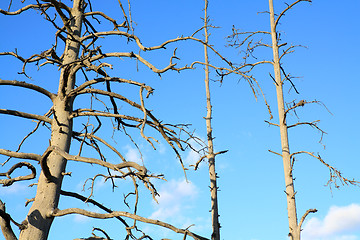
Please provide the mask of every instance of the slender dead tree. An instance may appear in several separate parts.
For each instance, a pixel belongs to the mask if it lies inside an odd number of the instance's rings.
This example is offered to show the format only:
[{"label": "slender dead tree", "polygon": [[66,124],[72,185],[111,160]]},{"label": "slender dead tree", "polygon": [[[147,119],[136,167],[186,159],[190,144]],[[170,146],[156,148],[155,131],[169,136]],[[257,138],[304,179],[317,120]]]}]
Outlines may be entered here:
[{"label": "slender dead tree", "polygon": [[[181,158],[180,152],[189,144],[188,140],[194,137],[187,130],[186,125],[162,123],[146,106],[145,101],[154,90],[145,83],[113,76],[111,70],[116,59],[133,59],[144,65],[153,72],[159,75],[171,70],[178,71],[194,68],[195,63],[213,67],[219,71],[236,72],[241,73],[235,68],[212,47],[207,46],[229,65],[229,69],[219,68],[199,61],[183,67],[177,67],[175,49],[165,68],[158,68],[140,55],[140,52],[149,52],[163,49],[168,45],[179,41],[192,40],[204,44],[208,43],[191,36],[171,39],[157,46],[146,47],[134,33],[130,11],[127,14],[122,3],[118,1],[120,12],[122,12],[124,21],[120,24],[115,19],[103,12],[94,10],[91,0],[58,1],[54,0],[35,0],[31,4],[21,6],[15,11],[9,11],[13,1],[10,1],[9,10],[0,9],[0,14],[12,16],[32,11],[39,12],[55,31],[55,40],[49,49],[25,58],[16,51],[1,52],[0,57],[14,57],[23,63],[21,74],[30,78],[27,68],[34,65],[41,71],[46,66],[53,66],[59,70],[58,91],[54,93],[32,82],[0,79],[0,85],[32,90],[50,100],[51,106],[47,113],[42,115],[8,109],[0,109],[1,114],[32,120],[36,122],[36,127],[26,136],[15,151],[8,149],[0,149],[0,154],[9,157],[3,165],[11,163],[17,159],[22,159],[27,161],[14,163],[6,172],[0,173],[1,178],[0,183],[4,186],[10,186],[16,182],[35,179],[36,191],[35,197],[27,202],[31,207],[25,220],[21,223],[15,222],[5,208],[5,204],[0,201],[0,223],[5,240],[24,239],[43,240],[49,238],[49,231],[55,218],[71,214],[77,214],[98,219],[114,218],[122,224],[126,232],[124,239],[152,239],[138,228],[137,221],[161,226],[194,239],[206,239],[186,229],[181,229],[161,221],[140,216],[137,211],[139,200],[139,183],[143,184],[150,192],[155,200],[158,194],[151,180],[165,178],[160,174],[150,174],[146,167],[135,162],[130,161],[101,135],[106,119],[110,119],[114,130],[120,132],[137,146],[132,133],[136,132],[154,148],[158,140],[154,138],[159,135],[174,151],[185,171]],[[115,190],[117,180],[130,179],[133,185],[133,190],[124,196],[124,203],[129,206],[128,201],[132,197],[132,212],[114,211],[94,199],[93,192],[96,179],[109,180]],[[85,165],[99,166],[100,171],[83,183],[91,183],[89,196],[64,190],[62,184],[64,178],[71,174],[66,165],[70,161]],[[48,148],[41,154],[20,151],[23,144],[41,127],[47,127],[50,131]],[[94,205],[104,212],[93,212],[78,208],[58,209],[59,201],[63,196]],[[108,52],[100,46],[110,37],[116,37],[124,39],[136,49],[123,52],[118,51]],[[121,90],[113,91],[118,86],[138,89],[138,101],[121,94]],[[12,173],[21,167],[25,167],[31,172],[25,176],[11,177]],[[105,154],[104,147],[111,151],[118,159],[111,159]],[[18,238],[11,227],[11,221],[21,230]],[[87,156],[85,149],[93,149],[98,158]],[[90,107],[82,105],[84,98]],[[38,163],[39,167],[34,166],[31,161]],[[111,30],[107,30],[105,26],[112,26]],[[79,124],[74,121],[86,120]]]},{"label": "slender dead tree", "polygon": [[301,227],[308,214],[317,212],[317,209],[308,209],[299,221],[297,217],[296,196],[293,173],[295,159],[295,155],[304,153],[316,158],[330,170],[330,176],[329,183],[333,183],[337,186],[335,179],[339,179],[343,184],[359,185],[359,182],[343,177],[339,171],[325,162],[319,155],[317,156],[310,152],[302,151],[291,153],[290,150],[288,135],[288,129],[298,126],[307,125],[319,130],[323,136],[325,132],[318,127],[319,120],[311,122],[300,122],[290,125],[286,122],[290,113],[296,113],[297,109],[306,105],[315,103],[322,104],[318,101],[311,101],[301,100],[297,102],[293,100],[291,103],[285,104],[283,87],[285,82],[290,82],[292,88],[298,93],[295,86],[292,82],[290,75],[286,73],[281,63],[282,58],[288,54],[293,52],[294,46],[288,47],[279,54],[281,47],[285,47],[287,43],[280,43],[280,35],[277,30],[277,27],[281,18],[291,9],[297,4],[301,2],[311,2],[311,0],[298,0],[289,5],[275,18],[274,7],[273,0],[269,0],[269,10],[271,31],[270,32],[272,42],[271,47],[273,51],[273,60],[272,64],[274,69],[274,84],[276,89],[277,105],[279,120],[279,124],[271,124],[279,127],[280,131],[281,145],[281,153],[277,155],[282,156],[283,161],[285,184],[285,191],[287,203],[287,208],[289,227],[289,235],[291,240],[300,240],[301,232]]},{"label": "slender dead tree", "polygon": [[[281,147],[281,154],[271,150],[268,151],[282,157],[285,183],[285,191],[287,203],[287,210],[289,226],[289,237],[293,240],[300,240],[301,230],[302,225],[308,215],[317,211],[316,209],[310,209],[305,212],[299,220],[297,215],[296,198],[296,193],[294,185],[294,178],[293,174],[295,159],[297,155],[305,154],[319,160],[323,165],[329,169],[330,175],[328,184],[331,188],[332,183],[339,188],[338,180],[343,185],[359,185],[359,182],[343,177],[341,172],[323,160],[320,155],[307,151],[301,151],[291,152],[290,149],[288,129],[303,126],[309,126],[317,130],[321,133],[321,142],[322,136],[327,133],[319,127],[319,120],[308,122],[299,121],[292,124],[288,123],[291,118],[291,114],[297,115],[297,110],[310,104],[317,104],[322,105],[326,108],[321,102],[316,100],[311,101],[303,100],[286,102],[284,95],[284,84],[289,82],[291,91],[292,90],[299,94],[298,90],[292,80],[292,76],[286,72],[282,64],[284,57],[292,53],[297,46],[287,44],[282,42],[277,28],[283,16],[296,5],[302,2],[312,2],[309,0],[297,0],[290,4],[285,4],[288,6],[279,14],[274,13],[274,7],[273,0],[269,0],[269,9],[270,23],[270,31],[265,31],[241,32],[233,27],[233,34],[229,36],[230,46],[240,49],[246,64],[251,64],[252,59],[258,59],[258,49],[265,48],[272,48],[272,60],[264,60],[253,63],[253,67],[265,64],[271,64],[274,71],[274,77],[270,74],[276,89],[277,107],[279,119],[279,123],[275,123],[268,121],[264,121],[273,126],[279,127],[280,131]],[[268,108],[271,120],[274,118],[265,98],[265,102]]]},{"label": "slender dead tree", "polygon": [[279,123],[282,150],[281,154],[283,159],[283,163],[285,180],[287,205],[290,236],[294,240],[300,239],[300,231],[298,231],[298,222],[297,217],[294,186],[292,170],[290,155],[288,135],[288,130],[286,121],[284,101],[283,90],[283,84],[281,74],[279,54],[277,35],[275,24],[274,16],[273,1],[269,0],[270,17],[271,29],[271,34],[273,54],[273,62],[276,85],[276,93],[278,105]]},{"label": "slender dead tree", "polygon": [[[216,28],[210,24],[209,25],[210,20],[208,13],[209,0],[205,0],[204,15],[204,27],[203,25],[205,41],[204,42],[204,63],[199,63],[204,65],[205,75],[206,108],[206,115],[205,119],[206,123],[206,129],[207,137],[206,152],[194,166],[196,170],[201,162],[205,159],[208,160],[210,184],[211,211],[212,231],[211,240],[220,240],[220,230],[221,226],[219,220],[218,185],[217,181],[218,175],[216,172],[216,156],[227,152],[227,150],[216,152],[215,153],[213,139],[214,141],[212,122],[212,109],[210,85],[210,69],[214,69],[216,71],[217,75],[221,82],[227,75],[235,74],[246,80],[253,92],[255,97],[257,97],[258,93],[261,89],[256,80],[251,74],[252,69],[256,66],[261,64],[261,62],[251,63],[244,62],[240,63],[233,63],[224,58],[213,49],[211,44],[209,44],[209,35],[210,37],[209,28]],[[209,48],[215,52],[221,58],[227,63],[229,67],[217,67],[211,64],[209,60]]]},{"label": "slender dead tree", "polygon": [[205,82],[206,100],[206,104],[207,114],[205,118],[206,122],[207,138],[207,153],[206,158],[208,159],[210,183],[211,203],[212,231],[211,240],[220,240],[220,225],[219,221],[218,198],[217,175],[215,165],[215,159],[217,154],[220,154],[214,152],[213,136],[212,131],[213,131],[211,121],[212,123],[212,110],[210,88],[210,83],[209,85],[210,77],[209,59],[208,52],[209,34],[208,30],[209,26],[208,5],[208,0],[205,0],[205,4],[204,13],[205,13],[204,20],[204,31],[205,41],[206,45],[204,45],[205,71]]}]

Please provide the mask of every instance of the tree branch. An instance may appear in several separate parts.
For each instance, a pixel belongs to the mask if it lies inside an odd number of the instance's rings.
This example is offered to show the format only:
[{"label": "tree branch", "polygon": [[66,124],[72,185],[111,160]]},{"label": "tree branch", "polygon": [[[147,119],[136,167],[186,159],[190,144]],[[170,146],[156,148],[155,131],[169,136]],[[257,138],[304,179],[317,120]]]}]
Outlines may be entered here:
[{"label": "tree branch", "polygon": [[50,4],[32,4],[28,5],[24,7],[17,10],[18,11],[11,12],[0,9],[0,13],[6,15],[18,15],[25,11],[29,10],[30,9],[38,9],[42,8],[49,7],[52,5]]},{"label": "tree branch", "polygon": [[[80,200],[84,202],[85,203],[91,203],[96,206],[108,213],[112,213],[113,211],[110,209],[104,206],[98,202],[92,199],[87,198],[77,193],[61,190],[61,195],[72,197]],[[116,218],[122,222],[126,227],[130,227],[129,226],[124,219],[123,219],[119,216],[114,217]]]},{"label": "tree branch", "polygon": [[300,237],[301,228],[303,223],[308,215],[309,214],[311,213],[315,213],[319,210],[315,209],[308,209],[304,215],[302,217],[300,221],[298,227],[298,232]]},{"label": "tree branch", "polygon": [[123,162],[126,162],[126,159],[124,157],[118,150],[103,139],[93,134],[87,133],[79,133],[73,132],[76,136],[83,137],[85,137],[91,140],[95,139],[96,140],[102,143],[109,148],[117,155],[118,155]]},{"label": "tree branch", "polygon": [[146,168],[134,162],[123,162],[118,164],[114,164],[97,159],[93,158],[88,158],[79,156],[71,155],[54,146],[52,146],[48,148],[51,149],[66,159],[69,160],[80,162],[95,164],[112,169],[113,170],[118,171],[121,169],[129,167],[134,168],[139,171],[140,176],[146,176],[147,170]]},{"label": "tree branch", "polygon": [[119,216],[130,218],[141,222],[148,223],[164,227],[165,228],[169,229],[177,233],[185,234],[186,233],[194,239],[197,240],[208,240],[208,239],[195,234],[187,230],[177,228],[170,224],[157,220],[150,219],[126,212],[119,211],[115,211],[111,213],[104,214],[87,211],[83,209],[75,208],[68,208],[70,209],[59,210],[61,209],[56,209],[49,213],[47,217],[56,217],[63,216],[71,214],[78,214],[92,218],[103,219],[113,218]]},{"label": "tree branch", "polygon": [[[34,166],[27,162],[19,162],[11,167],[8,171],[4,173],[0,173],[0,176],[5,176],[9,179],[6,179],[0,180],[0,184],[1,184],[6,187],[11,185],[15,182],[17,181],[30,180],[35,178],[36,176],[36,170]],[[12,172],[19,168],[23,167],[23,166],[27,167],[30,171],[31,169],[31,174],[29,174],[25,176],[20,176],[13,178],[12,178],[9,176],[13,173]]]},{"label": "tree branch", "polygon": [[24,82],[13,80],[4,80],[0,79],[0,85],[5,85],[16,86],[25,88],[33,90],[43,94],[48,97],[52,100],[56,97],[56,94],[54,94],[39,86],[32,84]]},{"label": "tree branch", "polygon": [[88,81],[84,83],[69,93],[69,96],[75,96],[77,93],[86,88],[97,83],[106,82],[106,81],[123,83],[127,83],[143,87],[147,90],[149,94],[153,92],[154,88],[153,90],[150,86],[145,85],[145,84],[130,80],[114,77],[102,77],[104,78],[99,78]]},{"label": "tree branch", "polygon": [[[107,112],[102,112],[90,109],[78,109],[73,112],[70,117],[73,118],[83,116],[90,116],[109,117],[120,118],[122,119],[134,121],[140,123],[144,122],[143,121],[143,119],[125,115],[119,114],[115,114]],[[155,124],[147,120],[147,124],[152,125],[154,125]]]},{"label": "tree branch", "polygon": [[124,57],[135,58],[141,62],[154,72],[159,74],[168,71],[168,70],[173,68],[176,64],[172,63],[172,59],[177,57],[173,56],[171,57],[170,62],[167,66],[161,69],[156,68],[155,66],[143,58],[138,54],[136,54],[132,52],[115,52],[111,53],[106,53],[97,55],[93,57],[91,57],[89,61],[91,62],[106,58],[111,57],[117,57],[119,58]]},{"label": "tree branch", "polygon": [[23,112],[12,110],[4,109],[0,109],[0,114],[6,114],[19,117],[36,120],[38,120],[52,124],[52,120],[49,118],[44,116],[33,114]]},{"label": "tree branch", "polygon": [[300,2],[306,1],[307,2],[313,2],[310,0],[298,0],[294,2],[281,12],[277,18],[275,22],[275,29],[276,27],[277,26],[279,22],[281,17],[285,15],[286,12],[292,8],[292,7]]},{"label": "tree branch", "polygon": [[27,153],[17,152],[5,149],[0,149],[0,154],[3,155],[16,158],[23,159],[28,159],[35,160],[39,162],[40,162],[41,158],[41,155],[36,154],[32,153]]},{"label": "tree branch", "polygon": [[127,27],[123,21],[123,23],[119,25],[118,23],[117,25],[117,21],[112,18],[108,16],[104,13],[99,11],[93,11],[95,12],[90,12],[84,13],[84,15],[85,17],[90,16],[99,15],[101,16],[112,23],[113,23],[114,27],[114,29],[118,29],[120,27]]},{"label": "tree branch", "polygon": [[306,151],[300,151],[291,154],[290,157],[291,158],[296,155],[299,154],[306,154],[317,159],[324,165],[329,169],[330,174],[330,178],[326,185],[329,185],[331,188],[331,184],[334,184],[336,188],[337,188],[341,187],[337,184],[336,180],[339,179],[342,185],[349,185],[360,186],[360,182],[353,179],[353,180],[348,179],[342,176],[342,173],[338,170],[324,161],[319,154],[316,157],[313,153]]},{"label": "tree branch", "polygon": [[279,124],[277,124],[270,122],[266,120],[263,121],[267,123],[270,125],[271,125],[279,127]]}]

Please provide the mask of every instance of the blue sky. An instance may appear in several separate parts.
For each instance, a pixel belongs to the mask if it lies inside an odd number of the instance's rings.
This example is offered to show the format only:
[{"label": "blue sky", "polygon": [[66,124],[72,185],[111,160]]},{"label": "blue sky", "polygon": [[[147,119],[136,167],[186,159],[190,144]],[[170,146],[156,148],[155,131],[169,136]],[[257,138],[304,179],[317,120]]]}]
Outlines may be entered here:
[{"label": "blue sky", "polygon": [[[294,80],[300,95],[292,93],[284,95],[289,102],[295,99],[318,100],[324,103],[331,113],[317,105],[307,107],[298,112],[300,119],[306,121],[321,120],[320,127],[327,133],[323,140],[324,147],[318,143],[321,135],[315,130],[304,127],[290,131],[290,147],[292,151],[305,150],[319,154],[329,163],[341,170],[345,177],[359,179],[360,160],[358,154],[360,129],[357,124],[360,117],[358,109],[360,49],[357,43],[360,39],[358,10],[360,6],[359,0],[325,1],[314,0],[312,4],[302,3],[284,17],[279,29],[285,42],[307,46],[283,60],[285,68],[295,76],[302,77]],[[216,151],[228,149],[228,153],[217,158],[217,168],[219,175],[219,195],[221,231],[221,239],[256,240],[287,240],[288,229],[281,158],[268,152],[269,149],[279,152],[280,146],[278,129],[267,125],[264,121],[269,119],[266,108],[261,97],[256,102],[247,83],[234,76],[228,76],[221,85],[217,82],[212,83],[214,140]],[[143,153],[143,162],[134,146],[119,134],[115,134],[116,147],[130,159],[144,164],[154,173],[164,173],[168,182],[156,181],[160,195],[158,204],[151,200],[148,193],[144,191],[139,213],[143,216],[161,219],[180,227],[186,227],[195,224],[191,229],[195,232],[209,237],[211,227],[207,164],[203,162],[198,172],[188,171],[189,184],[185,181],[181,166],[165,143],[160,143],[157,153],[140,138],[136,138]],[[309,208],[317,208],[318,212],[309,216],[303,227],[303,240],[360,240],[360,188],[347,186],[337,189],[324,186],[329,178],[329,170],[316,160],[304,156],[299,158],[295,164],[295,187],[297,191],[298,218]],[[114,75],[147,83],[155,89],[155,93],[147,101],[147,105],[164,121],[176,123],[191,123],[198,137],[205,138],[205,104],[204,73],[199,65],[196,70],[180,73],[166,73],[160,78],[140,65],[137,72],[135,61],[125,60],[115,64]],[[146,46],[156,45],[170,38],[189,35],[202,26],[203,1],[152,1],[138,0],[132,4],[132,18],[136,22],[135,31]],[[233,62],[241,62],[238,50],[224,47],[233,25],[244,31],[269,30],[268,14],[257,14],[268,9],[266,0],[248,1],[210,1],[209,14],[213,25],[222,27],[212,30],[211,43]],[[26,56],[50,47],[54,37],[48,34],[49,25],[40,25],[41,15],[35,14],[25,21],[23,17],[0,17],[0,31],[9,34],[0,40],[0,52],[17,49]],[[90,236],[92,226],[99,226],[107,230],[113,239],[122,239],[116,221],[108,220],[101,222],[77,216],[69,216],[56,219],[49,239],[71,239]],[[51,104],[31,92],[1,86],[0,91],[0,108],[17,109],[43,115]],[[16,150],[18,142],[35,126],[31,121],[0,115],[0,148]],[[15,219],[21,221],[29,209],[24,207],[24,202],[34,196],[35,189],[27,187],[27,182],[0,189],[0,199],[6,202],[8,211],[13,214]],[[141,55],[161,66],[166,66],[174,48],[178,46],[179,66],[197,59],[203,59],[203,48],[198,44],[184,42],[169,46],[167,50]],[[80,164],[69,164],[68,170],[73,172],[73,177],[65,179],[64,189],[81,193],[84,177],[90,177],[97,170],[93,167],[83,171]],[[268,66],[261,66],[254,72],[276,117],[275,89],[268,73],[273,70]],[[37,72],[29,68],[33,77],[31,81],[55,92],[58,76],[56,69]],[[95,197],[105,203],[122,202],[122,191],[112,193],[110,185],[99,180],[96,184]],[[12,59],[1,57],[0,79],[27,80],[17,74],[22,66]],[[41,153],[47,148],[49,132],[45,129],[39,132],[24,146],[23,151]],[[167,238],[182,239],[181,237],[151,226],[144,226],[143,230],[156,235],[155,239]],[[124,41],[113,40],[104,48],[125,51],[131,47]],[[199,159],[195,153],[187,151],[182,154],[187,165]],[[65,197],[60,201],[60,208],[83,206]],[[282,1],[275,1],[275,8],[278,12],[285,7]],[[211,55],[211,64],[222,64],[215,56]],[[137,92],[126,89],[128,96],[136,98]],[[271,51],[265,51],[261,58],[271,57]],[[102,7],[112,9],[108,0]],[[110,11],[111,16],[122,16],[114,11]],[[126,190],[128,186],[125,181],[121,188]],[[3,10],[7,5],[1,2],[0,6]],[[97,211],[90,204],[87,209]],[[118,210],[127,210],[120,204]],[[0,157],[1,163],[7,158]],[[292,121],[297,121],[294,115]]]}]

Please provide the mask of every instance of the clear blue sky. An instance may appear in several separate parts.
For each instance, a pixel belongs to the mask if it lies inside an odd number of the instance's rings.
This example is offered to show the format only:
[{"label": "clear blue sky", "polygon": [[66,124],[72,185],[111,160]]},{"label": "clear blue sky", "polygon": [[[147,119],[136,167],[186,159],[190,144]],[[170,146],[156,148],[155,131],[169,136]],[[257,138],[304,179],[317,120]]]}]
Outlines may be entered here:
[{"label": "clear blue sky", "polygon": [[[318,100],[324,103],[332,114],[320,106],[311,106],[298,112],[300,119],[306,121],[321,120],[320,127],[328,133],[324,137],[325,149],[318,141],[321,135],[316,130],[303,127],[290,131],[290,147],[292,151],[305,150],[316,153],[343,173],[345,177],[359,179],[360,159],[358,154],[360,130],[357,122],[360,117],[358,102],[360,83],[359,11],[360,0],[326,1],[314,0],[312,4],[302,3],[284,17],[279,29],[285,42],[306,46],[284,60],[284,66],[292,75],[302,77],[294,80],[300,95],[293,94],[285,95],[288,101],[295,99]],[[220,85],[217,81],[211,85],[214,115],[213,122],[216,151],[228,149],[228,153],[217,158],[220,191],[219,195],[221,231],[221,239],[252,240],[287,240],[288,228],[281,157],[268,153],[268,149],[279,151],[280,146],[278,129],[263,122],[269,118],[261,97],[256,101],[245,81],[231,75]],[[154,173],[164,173],[168,182],[156,182],[160,193],[159,204],[152,202],[147,192],[142,193],[145,199],[141,204],[140,215],[165,220],[179,227],[185,227],[196,224],[190,229],[209,238],[211,227],[207,164],[203,163],[197,172],[188,171],[188,178],[191,183],[186,183],[180,165],[171,151],[164,143],[160,144],[158,154],[139,138],[144,164]],[[304,225],[303,240],[360,240],[360,188],[346,186],[331,190],[324,186],[329,178],[329,170],[316,160],[303,156],[295,164],[295,187],[297,191],[298,218],[309,208],[318,208],[318,213],[309,216]],[[125,60],[117,63],[112,74],[146,83],[156,90],[146,103],[162,120],[175,123],[191,123],[198,137],[205,138],[205,106],[204,73],[199,65],[195,71],[163,74],[161,79],[140,65],[137,72],[135,61]],[[156,45],[170,38],[189,35],[202,26],[203,1],[152,1],[138,0],[132,4],[132,16],[135,23],[135,32],[146,46]],[[233,62],[242,62],[236,49],[223,47],[233,25],[244,31],[269,30],[269,15],[259,13],[268,10],[268,0],[233,1],[210,1],[209,14],[213,24],[222,28],[211,30],[211,43]],[[40,13],[21,17],[0,17],[0,30],[3,34],[0,43],[0,52],[17,50],[26,56],[49,48],[54,38],[48,31],[49,25],[39,25]],[[122,239],[116,220],[93,221],[83,217],[68,216],[56,219],[49,239],[70,239],[90,236],[91,228],[98,226],[106,230],[113,239]],[[30,92],[2,86],[0,90],[0,108],[16,109],[44,115],[51,103]],[[0,148],[16,150],[18,142],[36,125],[30,121],[0,115]],[[34,196],[34,189],[27,188],[28,183],[18,183],[9,188],[0,188],[0,199],[6,202],[8,211],[19,221],[23,220],[28,210],[23,203]],[[178,46],[179,66],[203,57],[203,48],[200,44],[182,43],[168,46],[169,50],[142,54],[159,66],[166,66],[174,48]],[[268,73],[273,70],[268,66],[262,66],[254,74],[262,87],[276,117],[275,89]],[[16,75],[21,66],[13,59],[0,57],[0,79],[25,80],[23,76]],[[34,80],[27,80],[45,87],[54,92],[57,88],[58,72],[50,71],[31,72]],[[122,202],[122,192],[112,193],[109,184],[97,181],[95,197],[105,203]],[[81,192],[83,182],[80,164],[70,164],[67,169],[73,172],[73,176],[65,180],[63,189]],[[22,150],[42,154],[48,143],[48,130],[41,130]],[[116,145],[129,159],[139,161],[139,154],[132,144],[119,137]],[[174,237],[169,232],[147,226],[143,229],[159,238]],[[128,51],[127,42],[113,40],[106,48],[119,51]],[[60,209],[81,205],[63,197],[60,204]],[[187,164],[193,163],[199,157],[191,152],[185,152],[183,156]],[[286,6],[282,1],[275,1],[275,8],[278,12]],[[222,64],[215,56],[211,55],[211,64]],[[123,205],[117,205],[113,210],[127,210]],[[122,15],[111,10],[109,14],[114,17]],[[114,9],[105,1],[102,7]],[[271,55],[271,51],[265,52],[261,59]],[[137,93],[128,91],[128,95],[135,98]],[[86,174],[92,174],[96,168],[90,168]],[[0,3],[2,9],[6,9],[6,4]],[[1,163],[7,158],[0,157]],[[91,210],[97,210],[91,206],[87,207]],[[178,235],[173,239],[183,239]]]}]

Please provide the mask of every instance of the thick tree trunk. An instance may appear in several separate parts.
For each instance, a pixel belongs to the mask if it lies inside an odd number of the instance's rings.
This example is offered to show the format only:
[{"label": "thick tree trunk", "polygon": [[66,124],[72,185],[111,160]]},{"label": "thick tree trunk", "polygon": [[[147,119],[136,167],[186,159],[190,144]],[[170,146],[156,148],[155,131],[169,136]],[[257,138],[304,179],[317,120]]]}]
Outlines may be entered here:
[{"label": "thick tree trunk", "polygon": [[292,240],[300,240],[300,237],[298,229],[298,225],[296,207],[294,186],[292,173],[292,169],[290,155],[287,126],[285,112],[283,92],[283,82],[281,76],[281,72],[279,58],[279,49],[277,41],[277,35],[274,16],[273,1],[269,0],[270,20],[271,26],[271,30],[272,44],[274,63],[273,62],[276,84],[276,88],[278,107],[279,119],[279,123],[281,139],[282,154],[285,180],[287,204],[288,217],[289,225],[289,234]]},{"label": "thick tree trunk", "polygon": [[[67,161],[60,155],[53,152],[48,156],[47,162],[52,178],[50,182],[42,171],[39,178],[36,195],[27,217],[28,227],[21,232],[19,240],[44,240],[48,238],[48,234],[54,218],[49,215],[58,205],[63,177],[65,170]],[[74,88],[75,80],[75,74],[71,72],[70,65],[62,69],[60,77],[58,94],[53,103],[54,116],[52,121],[51,146],[55,146],[64,151],[69,153],[72,131],[72,121],[69,117],[72,111],[72,101],[65,98],[66,94]],[[80,44],[76,41],[70,40],[74,37],[80,37],[83,18],[83,0],[73,0],[72,19],[69,24],[72,32],[72,38],[68,36],[64,54],[63,66],[70,63],[78,58]]]},{"label": "thick tree trunk", "polygon": [[[207,46],[204,46],[205,62],[206,63],[205,68],[205,81],[206,95],[207,111],[206,122],[207,130],[208,152],[208,157],[207,155],[209,166],[210,185],[211,197],[211,206],[212,226],[213,230],[211,238],[213,240],[220,240],[220,228],[218,208],[217,183],[217,177],[215,167],[215,157],[213,145],[212,128],[211,124],[212,114],[212,109],[210,93],[209,78],[209,68],[208,51]],[[207,12],[208,2],[209,1],[205,0],[205,6],[204,13],[205,11],[204,23],[205,39],[205,43],[208,44],[208,36],[209,38],[208,29],[208,19]]]}]

